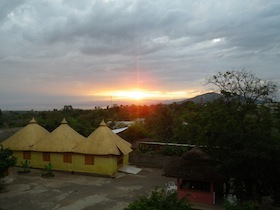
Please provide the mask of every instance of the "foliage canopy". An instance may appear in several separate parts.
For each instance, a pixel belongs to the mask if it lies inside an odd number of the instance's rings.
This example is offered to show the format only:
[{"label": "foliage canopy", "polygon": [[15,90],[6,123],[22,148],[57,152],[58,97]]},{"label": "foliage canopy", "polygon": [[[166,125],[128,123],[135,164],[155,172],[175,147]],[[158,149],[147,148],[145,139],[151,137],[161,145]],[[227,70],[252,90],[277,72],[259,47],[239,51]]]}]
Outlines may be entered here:
[{"label": "foliage canopy", "polygon": [[153,191],[152,190],[151,196],[147,197],[143,196],[133,202],[126,208],[124,210],[175,210],[190,210],[192,209],[190,203],[185,199],[184,198],[180,200],[177,199],[177,195],[176,193],[166,194],[163,189],[157,188]]},{"label": "foliage canopy", "polygon": [[0,143],[0,176],[3,176],[5,171],[6,170],[10,167],[14,166],[16,163],[16,159],[13,155],[13,152],[12,151],[8,149],[4,149],[2,145]]},{"label": "foliage canopy", "polygon": [[215,85],[226,98],[228,100],[233,97],[238,99],[239,103],[254,103],[258,100],[267,101],[272,99],[271,96],[276,90],[276,83],[269,81],[263,80],[255,76],[254,74],[242,70],[240,71],[232,71],[220,72],[207,79],[206,83]]}]

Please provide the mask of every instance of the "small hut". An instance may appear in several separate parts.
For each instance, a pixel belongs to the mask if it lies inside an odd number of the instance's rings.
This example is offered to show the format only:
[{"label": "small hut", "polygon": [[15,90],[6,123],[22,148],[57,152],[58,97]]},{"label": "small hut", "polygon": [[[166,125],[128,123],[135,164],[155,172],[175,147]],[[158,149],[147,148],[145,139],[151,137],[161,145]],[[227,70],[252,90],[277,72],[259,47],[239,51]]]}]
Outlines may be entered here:
[{"label": "small hut", "polygon": [[88,136],[86,141],[75,148],[75,159],[74,170],[81,172],[86,172],[98,174],[110,176],[114,176],[118,169],[122,166],[128,164],[128,158],[129,154],[132,150],[131,148],[131,144],[120,137],[107,127],[106,122],[102,121],[97,129]]},{"label": "small hut", "polygon": [[198,203],[215,204],[215,195],[214,182],[217,177],[217,174],[213,165],[213,162],[211,157],[197,148],[194,148],[184,153],[181,157],[173,159],[166,167],[163,174],[165,176],[177,178],[177,190],[179,199],[183,197],[187,196],[191,202]]},{"label": "small hut", "polygon": [[59,126],[48,135],[43,138],[38,142],[31,148],[34,159],[32,157],[32,166],[35,167],[41,168],[45,165],[51,162],[53,166],[53,169],[58,170],[73,171],[73,150],[78,145],[84,142],[87,139],[81,135],[69,126],[67,122],[64,118]]},{"label": "small hut", "polygon": [[31,150],[32,146],[42,139],[43,138],[49,135],[49,132],[44,128],[37,124],[36,119],[32,118],[28,125],[21,129],[13,135],[1,143],[2,144],[4,148],[8,148],[12,150],[13,151],[13,155],[17,158],[17,163],[16,165],[20,166],[22,161],[27,160],[31,160],[32,158],[30,150]]}]

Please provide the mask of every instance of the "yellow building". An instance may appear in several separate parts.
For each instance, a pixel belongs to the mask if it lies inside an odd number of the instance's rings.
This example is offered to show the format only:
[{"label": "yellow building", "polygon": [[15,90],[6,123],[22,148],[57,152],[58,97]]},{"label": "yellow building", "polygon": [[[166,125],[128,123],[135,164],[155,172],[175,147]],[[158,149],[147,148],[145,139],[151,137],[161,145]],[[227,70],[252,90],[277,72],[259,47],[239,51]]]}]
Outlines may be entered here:
[{"label": "yellow building", "polygon": [[53,169],[55,170],[74,171],[73,167],[74,162],[73,157],[73,148],[77,147],[80,144],[86,141],[86,138],[80,134],[70,127],[64,118],[60,126],[59,126],[48,135],[43,138],[31,147],[32,154],[31,165],[36,168],[42,168],[49,163],[53,164]]},{"label": "yellow building", "polygon": [[36,122],[33,118],[29,124],[14,135],[3,142],[4,148],[9,148],[14,151],[14,155],[18,158],[18,165],[21,165],[21,161],[29,160],[32,168],[44,168],[47,164],[51,163],[54,170],[58,170],[76,172],[89,173],[113,177],[115,175],[119,168],[129,163],[129,153],[132,151],[130,143],[124,140],[107,127],[104,121],[101,122],[99,127],[86,138],[78,133],[68,125],[66,120],[64,118],[60,126],[50,133],[36,123]]},{"label": "yellow building", "polygon": [[44,128],[37,124],[37,123],[33,117],[32,119],[27,126],[21,129],[13,135],[1,143],[2,144],[4,148],[8,148],[12,150],[14,153],[13,155],[17,158],[17,162],[16,164],[17,166],[21,166],[21,162],[25,160],[31,160],[32,156],[30,151],[33,145],[49,134],[49,132]]},{"label": "yellow building", "polygon": [[114,176],[117,171],[120,167],[124,165],[128,165],[128,161],[129,153],[132,151],[130,143],[124,140],[116,134],[109,128],[107,126],[103,120],[97,129],[89,135],[86,141],[77,146],[74,150],[74,171],[82,172],[86,172],[105,175]]}]

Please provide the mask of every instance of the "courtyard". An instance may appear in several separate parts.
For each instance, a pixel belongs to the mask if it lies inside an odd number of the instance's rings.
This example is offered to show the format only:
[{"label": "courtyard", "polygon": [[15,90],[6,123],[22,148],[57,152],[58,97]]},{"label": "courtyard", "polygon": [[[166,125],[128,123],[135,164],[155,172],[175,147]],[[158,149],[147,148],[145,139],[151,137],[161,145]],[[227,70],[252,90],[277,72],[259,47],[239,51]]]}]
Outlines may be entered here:
[{"label": "courtyard", "polygon": [[13,168],[6,185],[6,192],[0,193],[0,210],[15,210],[19,209],[24,210],[36,209],[67,210],[77,210],[82,209],[87,210],[91,209],[106,210],[122,210],[130,203],[142,195],[148,195],[156,187],[160,187],[164,188],[166,183],[170,181],[175,181],[175,179],[162,176],[162,170],[153,168],[144,168],[136,175],[118,172],[115,178],[98,177],[80,174],[74,174],[62,172],[54,172],[55,176],[52,178],[42,178],[41,175],[43,171],[38,169],[32,169],[30,173],[26,174],[18,174],[17,171],[21,168]]}]

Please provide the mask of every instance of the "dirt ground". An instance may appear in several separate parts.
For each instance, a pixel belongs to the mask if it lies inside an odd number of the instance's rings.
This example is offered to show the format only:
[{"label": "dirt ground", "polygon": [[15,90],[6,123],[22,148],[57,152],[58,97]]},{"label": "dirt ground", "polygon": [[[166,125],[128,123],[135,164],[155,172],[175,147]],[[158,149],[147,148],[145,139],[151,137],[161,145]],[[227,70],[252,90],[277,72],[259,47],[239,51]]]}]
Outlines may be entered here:
[{"label": "dirt ground", "polygon": [[6,192],[0,193],[0,210],[28,210],[32,209],[37,210],[41,209],[64,210],[78,210],[82,209],[87,210],[91,209],[106,210],[121,210],[141,195],[147,195],[156,187],[164,187],[168,181],[175,181],[175,179],[161,176],[162,170],[151,168],[142,168],[142,171],[135,175],[123,173],[118,173],[115,179],[60,172],[54,172],[56,177],[50,178],[41,178],[42,170],[33,169],[30,174],[18,174],[17,171],[20,168],[13,168],[8,180],[5,180],[6,184]]}]

